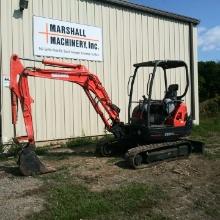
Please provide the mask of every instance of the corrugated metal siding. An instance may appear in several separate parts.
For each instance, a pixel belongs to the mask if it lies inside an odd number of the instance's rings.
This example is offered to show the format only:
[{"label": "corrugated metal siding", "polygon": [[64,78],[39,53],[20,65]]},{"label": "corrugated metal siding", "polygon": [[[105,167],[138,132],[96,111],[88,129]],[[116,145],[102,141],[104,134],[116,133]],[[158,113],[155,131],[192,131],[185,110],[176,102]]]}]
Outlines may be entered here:
[{"label": "corrugated metal siding", "polygon": [[[122,121],[127,121],[127,107],[128,103],[127,88],[127,82],[129,77],[133,71],[133,64],[139,62],[155,59],[180,59],[185,60],[189,66],[189,25],[185,23],[145,14],[135,11],[119,8],[103,3],[99,3],[91,1],[74,0],[35,0],[29,1],[29,8],[23,12],[23,17],[16,18],[16,10],[18,10],[19,0],[1,0],[1,13],[2,57],[2,69],[1,74],[5,73],[9,73],[9,60],[12,53],[17,53],[20,57],[37,58],[33,56],[32,33],[32,15],[47,17],[56,19],[101,27],[103,31],[103,62],[68,60],[70,62],[81,63],[87,66],[92,72],[97,74],[110,96],[113,102],[121,108],[120,116]],[[33,105],[33,112],[36,137],[38,141],[43,140],[60,139],[79,136],[104,134],[104,125],[93,109],[83,91],[79,86],[64,82],[58,81],[35,78],[29,78],[32,95],[35,101]],[[11,123],[10,102],[10,93],[8,88],[3,88],[3,109],[2,113],[3,119],[3,141],[5,141],[13,135]],[[144,74],[139,77],[134,96],[138,99],[145,93],[145,87],[148,75]],[[180,84],[181,92],[183,92],[185,80],[185,76],[174,70],[168,73],[169,83],[177,81]],[[156,79],[153,97],[161,98],[164,94],[163,79],[158,75]],[[17,128],[18,134],[23,134],[24,128],[20,120]],[[23,62],[27,66],[42,66],[37,63]],[[190,110],[190,91],[185,99]],[[198,97],[198,87],[195,87],[196,97]],[[196,29],[195,27],[194,41],[196,44]],[[197,68],[195,64],[195,73],[197,74]],[[196,115],[198,118],[198,109],[196,109]],[[196,52],[195,53],[195,62],[197,61]],[[197,84],[197,76],[196,74],[195,81]]]}]

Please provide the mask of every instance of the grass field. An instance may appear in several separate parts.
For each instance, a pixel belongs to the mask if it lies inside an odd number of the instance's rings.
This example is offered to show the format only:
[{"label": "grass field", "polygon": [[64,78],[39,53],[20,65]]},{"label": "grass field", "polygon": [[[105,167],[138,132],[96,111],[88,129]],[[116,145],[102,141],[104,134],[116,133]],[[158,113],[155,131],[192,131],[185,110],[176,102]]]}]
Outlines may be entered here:
[{"label": "grass field", "polygon": [[216,113],[218,114],[214,116],[205,117],[204,115],[200,120],[200,125],[198,126],[194,126],[192,133],[192,136],[197,138],[198,137],[203,137],[204,139],[204,141],[208,137],[218,136],[220,132],[220,113]]},{"label": "grass field", "polygon": [[220,113],[218,113],[214,116],[204,117],[201,117],[200,125],[193,128],[192,134],[192,138],[200,140],[206,144],[204,157],[205,156],[210,159],[220,159]]},{"label": "grass field", "polygon": [[72,140],[67,143],[60,148],[51,149],[50,147],[38,148],[37,152],[42,161],[56,168],[57,172],[45,175],[25,178],[18,176],[17,167],[14,159],[5,159],[1,162],[0,177],[1,182],[0,195],[0,215],[8,219],[92,219],[96,220],[105,219],[126,219],[130,220],[143,219],[155,220],[170,219],[179,219],[183,220],[188,219],[206,219],[215,220],[220,219],[220,175],[219,171],[220,163],[220,116],[219,114],[214,117],[204,118],[200,121],[200,126],[195,126],[192,133],[192,138],[205,142],[205,155],[193,155],[186,159],[177,161],[165,162],[145,169],[135,170],[120,166],[124,159],[118,157],[108,158],[104,158],[96,157],[94,153],[95,140],[89,138]]},{"label": "grass field", "polygon": [[72,179],[68,173],[64,175],[56,174],[50,177],[53,179],[46,178],[46,186],[48,187],[47,196],[47,205],[44,211],[34,215],[32,219],[140,219],[169,219],[161,214],[153,211],[156,207],[159,207],[161,203],[168,199],[166,194],[158,185],[148,185],[137,183],[122,186],[115,190],[106,190],[99,192],[90,191],[83,185],[74,184]]}]

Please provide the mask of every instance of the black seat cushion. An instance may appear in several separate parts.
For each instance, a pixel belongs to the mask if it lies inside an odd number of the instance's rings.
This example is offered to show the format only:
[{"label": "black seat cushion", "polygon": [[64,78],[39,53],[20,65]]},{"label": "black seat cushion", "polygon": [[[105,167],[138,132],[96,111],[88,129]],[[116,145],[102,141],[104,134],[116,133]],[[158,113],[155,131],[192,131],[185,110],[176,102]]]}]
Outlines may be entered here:
[{"label": "black seat cushion", "polygon": [[179,85],[177,84],[173,84],[169,85],[169,86],[164,98],[165,99],[170,98],[168,99],[176,100],[177,98],[177,92],[179,88]]}]

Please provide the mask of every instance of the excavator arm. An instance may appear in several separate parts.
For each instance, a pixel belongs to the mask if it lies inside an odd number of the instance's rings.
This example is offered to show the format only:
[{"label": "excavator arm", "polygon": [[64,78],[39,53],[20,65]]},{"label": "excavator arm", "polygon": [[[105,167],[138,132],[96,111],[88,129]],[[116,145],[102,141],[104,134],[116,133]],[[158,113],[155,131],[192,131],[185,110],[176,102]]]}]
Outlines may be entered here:
[{"label": "excavator arm", "polygon": [[[59,80],[75,83],[82,87],[98,115],[99,115],[104,123],[107,130],[115,134],[115,136],[120,135],[120,128],[119,124],[121,124],[119,117],[120,109],[115,105],[111,101],[105,89],[96,75],[90,73],[88,69],[84,66],[80,64],[75,64],[60,62],[45,59],[41,61],[45,65],[53,66],[62,68],[64,69],[43,69],[32,67],[24,67],[21,62],[21,59],[16,55],[12,55],[11,59],[10,68],[11,69],[10,74],[11,103],[12,113],[12,123],[14,126],[14,134],[18,141],[27,141],[31,144],[35,143],[32,114],[31,105],[33,101],[30,94],[28,82],[28,77],[36,77]],[[27,136],[16,137],[16,128],[18,105],[18,99],[22,110]]]},{"label": "excavator arm", "polygon": [[[109,132],[113,133],[116,138],[120,138],[124,135],[123,122],[120,122],[119,115],[120,109],[112,103],[105,89],[96,75],[92,74],[86,67],[80,64],[75,64],[67,63],[44,59],[45,60],[39,61],[46,66],[52,66],[58,69],[44,69],[32,67],[24,67],[20,58],[16,55],[12,55],[10,62],[10,78],[11,100],[12,123],[14,127],[14,140],[18,145],[22,142],[27,142],[20,152],[18,162],[21,173],[26,176],[38,174],[42,174],[55,171],[53,168],[44,165],[37,156],[35,152],[35,141],[31,106],[33,102],[30,94],[28,82],[28,77],[35,77],[59,80],[75,83],[82,87],[98,115],[100,116],[105,125],[105,127]],[[27,135],[18,137],[16,133],[16,125],[18,117],[18,101],[20,103]]]}]

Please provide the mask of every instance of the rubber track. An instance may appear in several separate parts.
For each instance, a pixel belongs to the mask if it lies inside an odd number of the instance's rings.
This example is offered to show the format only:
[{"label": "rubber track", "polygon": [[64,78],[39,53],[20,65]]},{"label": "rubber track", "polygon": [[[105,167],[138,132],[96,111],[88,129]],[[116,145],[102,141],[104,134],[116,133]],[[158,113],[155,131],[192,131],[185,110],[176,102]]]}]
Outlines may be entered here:
[{"label": "rubber track", "polygon": [[[163,162],[163,161],[159,161],[148,164],[144,164],[137,167],[136,168],[133,164],[133,157],[137,155],[138,154],[153,150],[160,149],[158,150],[163,150],[163,148],[172,147],[173,147],[184,144],[190,144],[190,141],[184,140],[181,140],[177,141],[168,142],[153,144],[143,145],[133,148],[129,149],[125,155],[125,157],[129,164],[136,169],[144,168],[150,166],[150,165],[154,165],[158,163]],[[177,156],[177,158],[173,158],[167,159],[165,161],[174,160],[178,158]],[[185,156],[183,156],[179,158],[183,158]]]}]

